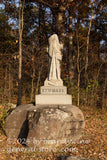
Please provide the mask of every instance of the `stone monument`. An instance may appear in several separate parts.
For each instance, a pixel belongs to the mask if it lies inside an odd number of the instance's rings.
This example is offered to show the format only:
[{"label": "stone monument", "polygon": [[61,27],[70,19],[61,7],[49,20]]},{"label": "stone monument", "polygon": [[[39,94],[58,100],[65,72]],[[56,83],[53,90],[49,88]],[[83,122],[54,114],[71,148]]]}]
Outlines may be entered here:
[{"label": "stone monument", "polygon": [[81,136],[83,132],[85,125],[84,115],[80,109],[72,104],[72,96],[67,94],[67,89],[64,85],[63,87],[63,82],[61,78],[60,64],[62,59],[61,50],[63,47],[63,45],[59,43],[58,36],[55,34],[49,38],[49,47],[48,51],[49,55],[49,64],[50,62],[49,72],[47,77],[44,83],[44,86],[41,87],[40,94],[35,96],[36,106],[33,104],[27,104],[16,107],[9,115],[6,119],[5,122],[5,132],[7,136],[11,139],[16,140],[18,139],[21,144],[29,146],[43,147],[54,148],[61,145],[67,145],[73,141],[77,141]]},{"label": "stone monument", "polygon": [[57,34],[53,34],[49,39],[49,46],[48,50],[49,56],[49,71],[48,76],[45,81],[44,84],[45,85],[40,88],[40,94],[35,96],[35,103],[36,105],[53,104],[57,104],[59,105],[64,104],[69,105],[67,104],[72,104],[72,96],[67,94],[67,87],[63,86],[63,82],[61,78],[60,64],[62,59],[61,49],[63,49],[63,44],[60,44],[59,41]]}]

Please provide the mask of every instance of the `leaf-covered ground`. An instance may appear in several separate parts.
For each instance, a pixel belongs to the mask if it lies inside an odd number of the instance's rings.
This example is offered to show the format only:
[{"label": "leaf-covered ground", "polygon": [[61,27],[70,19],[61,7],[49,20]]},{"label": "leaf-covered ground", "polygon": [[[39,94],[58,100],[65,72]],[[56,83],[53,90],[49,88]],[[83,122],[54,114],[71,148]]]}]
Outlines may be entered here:
[{"label": "leaf-covered ground", "polygon": [[76,143],[71,142],[65,146],[65,145],[57,150],[55,152],[51,151],[50,152],[46,150],[45,152],[41,150],[42,151],[33,150],[23,147],[15,141],[14,141],[11,143],[7,137],[3,134],[3,132],[0,133],[0,160],[54,160],[58,159],[56,157],[64,155],[74,155],[87,158],[93,160],[107,160],[107,153],[106,155],[107,147],[107,143],[106,145],[107,137],[107,112],[105,111],[99,110],[92,107],[84,107],[84,106],[80,108],[83,111],[85,119],[85,127],[84,134],[78,142]]}]

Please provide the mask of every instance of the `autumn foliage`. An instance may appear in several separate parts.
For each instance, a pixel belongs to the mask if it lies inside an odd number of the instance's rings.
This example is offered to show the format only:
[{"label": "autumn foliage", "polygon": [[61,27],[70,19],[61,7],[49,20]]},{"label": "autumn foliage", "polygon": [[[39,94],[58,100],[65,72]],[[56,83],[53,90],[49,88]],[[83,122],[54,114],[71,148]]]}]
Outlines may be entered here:
[{"label": "autumn foliage", "polygon": [[[63,57],[61,67],[62,71],[61,75],[65,85],[68,87],[68,93],[73,95],[73,103],[79,106],[82,105],[96,106],[102,108],[106,108],[107,102],[106,103],[107,94],[107,70],[106,57],[107,59],[106,50],[106,15],[105,11],[106,7],[106,2],[101,0],[99,1],[83,1],[65,0],[59,1],[55,0],[53,1],[43,0],[39,2],[38,0],[26,0],[24,4],[21,0],[21,6],[24,10],[21,16],[22,16],[21,24],[23,24],[23,30],[21,43],[22,57],[21,85],[22,99],[22,103],[34,102],[34,96],[39,93],[39,89],[47,76],[48,70],[48,55],[47,51],[48,41],[49,36],[53,34],[53,33],[57,33],[61,42],[64,44],[64,50],[62,51]],[[19,61],[20,57],[19,50],[19,6],[18,2],[13,1],[9,0],[9,1],[1,1],[0,18],[0,103],[10,102],[17,103],[18,89]]]}]

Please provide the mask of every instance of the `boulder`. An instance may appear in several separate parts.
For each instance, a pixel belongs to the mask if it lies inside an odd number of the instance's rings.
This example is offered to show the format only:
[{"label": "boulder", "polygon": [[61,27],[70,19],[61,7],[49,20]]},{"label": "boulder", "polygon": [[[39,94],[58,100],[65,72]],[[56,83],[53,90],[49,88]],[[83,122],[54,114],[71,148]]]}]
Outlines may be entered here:
[{"label": "boulder", "polygon": [[54,146],[55,147],[60,145],[61,144],[68,143],[73,140],[74,141],[78,140],[82,135],[83,130],[85,125],[84,117],[82,112],[78,107],[71,105],[43,105],[35,106],[32,104],[25,104],[27,105],[22,105],[13,110],[10,115],[6,118],[5,125],[5,130],[7,137],[8,137],[14,140],[15,139],[19,139],[20,143],[25,144],[29,146],[35,145],[42,146],[46,146],[50,147]]}]

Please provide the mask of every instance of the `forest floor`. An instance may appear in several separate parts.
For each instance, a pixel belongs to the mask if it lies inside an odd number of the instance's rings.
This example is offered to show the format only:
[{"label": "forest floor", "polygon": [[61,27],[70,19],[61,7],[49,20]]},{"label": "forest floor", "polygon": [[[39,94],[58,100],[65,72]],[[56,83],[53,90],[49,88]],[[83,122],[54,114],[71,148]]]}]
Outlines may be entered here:
[{"label": "forest floor", "polygon": [[76,155],[74,156],[84,157],[91,160],[107,160],[107,153],[106,155],[107,147],[106,143],[107,137],[107,112],[102,110],[91,107],[86,107],[82,106],[81,109],[83,112],[85,119],[85,126],[84,133],[81,139],[76,143],[75,144],[71,143],[66,146],[62,146],[63,150],[63,153],[61,149],[62,148],[60,148],[54,152],[50,151],[50,152],[46,150],[45,152],[43,151],[33,151],[25,150],[25,147],[22,147],[22,145],[17,143],[18,142],[10,143],[9,142],[9,141],[7,137],[6,137],[2,131],[0,134],[0,160],[55,160],[58,158],[57,157],[65,155],[69,156]]}]

